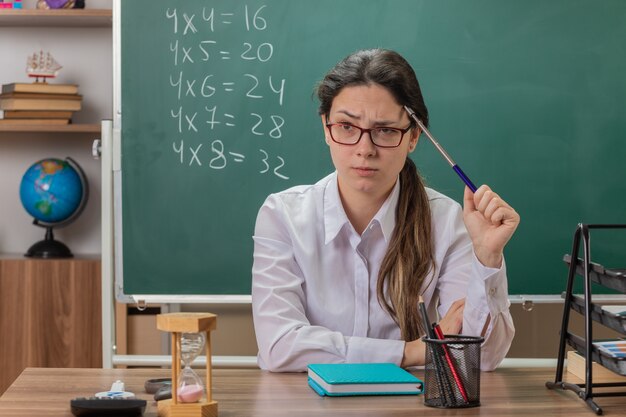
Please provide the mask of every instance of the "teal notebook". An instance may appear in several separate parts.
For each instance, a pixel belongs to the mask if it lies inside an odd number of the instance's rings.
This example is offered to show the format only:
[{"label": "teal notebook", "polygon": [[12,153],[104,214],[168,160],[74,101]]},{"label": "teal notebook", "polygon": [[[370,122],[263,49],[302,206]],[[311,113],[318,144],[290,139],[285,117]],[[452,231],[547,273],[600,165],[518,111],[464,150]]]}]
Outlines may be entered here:
[{"label": "teal notebook", "polygon": [[342,364],[309,364],[308,369],[308,384],[321,396],[345,396],[368,395],[415,395],[423,392],[423,381],[393,363],[344,363]]}]

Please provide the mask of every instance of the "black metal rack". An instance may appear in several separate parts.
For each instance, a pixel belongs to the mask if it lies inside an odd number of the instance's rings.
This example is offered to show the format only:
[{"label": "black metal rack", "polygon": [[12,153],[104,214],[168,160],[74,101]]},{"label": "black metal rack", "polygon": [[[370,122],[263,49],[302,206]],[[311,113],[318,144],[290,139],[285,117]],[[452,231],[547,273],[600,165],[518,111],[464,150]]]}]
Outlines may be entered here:
[{"label": "black metal rack", "polygon": [[[574,235],[571,255],[565,255],[564,261],[569,264],[569,270],[566,290],[563,294],[564,300],[564,307],[555,380],[546,382],[546,386],[551,389],[573,390],[598,415],[602,415],[602,409],[592,400],[596,397],[626,396],[626,392],[594,392],[594,388],[625,387],[626,382],[602,383],[593,383],[592,366],[592,360],[618,373],[626,376],[626,360],[621,358],[615,358],[595,348],[593,344],[592,329],[592,321],[595,320],[623,334],[626,333],[622,323],[617,321],[614,317],[605,316],[599,306],[593,304],[591,298],[591,281],[626,294],[626,270],[616,269],[608,269],[599,264],[591,262],[590,245],[590,229],[626,229],[626,224],[578,224]],[[585,359],[585,384],[578,384],[564,382],[563,377],[566,343],[578,351]],[[580,312],[584,318],[584,338],[569,331],[569,321],[570,309]],[[583,277],[584,283],[584,297],[573,295],[574,279],[577,275]],[[583,259],[577,258],[582,240]]]},{"label": "black metal rack", "polygon": [[[596,397],[607,397],[626,396],[626,392],[594,392],[594,388],[625,387],[626,382],[598,383],[593,383],[592,366],[592,360],[618,373],[626,376],[626,360],[612,357],[597,349],[593,346],[592,321],[595,320],[621,333],[626,333],[623,323],[603,314],[602,309],[591,302],[591,281],[626,294],[626,270],[620,269],[608,269],[599,264],[591,262],[590,237],[590,229],[626,229],[626,224],[581,224],[577,226],[574,236],[571,255],[565,255],[564,261],[569,264],[569,270],[566,289],[564,293],[563,321],[561,327],[556,373],[554,380],[546,382],[546,387],[553,389],[573,390],[598,415],[602,415],[602,408],[592,400]],[[576,384],[563,381],[563,372],[566,342],[585,357],[585,382],[581,384]],[[585,336],[581,337],[569,331],[569,320],[570,308],[583,314],[585,326]],[[580,297],[573,294],[574,282],[576,275],[583,277],[584,283],[584,296]],[[577,258],[582,240],[583,259]]]}]

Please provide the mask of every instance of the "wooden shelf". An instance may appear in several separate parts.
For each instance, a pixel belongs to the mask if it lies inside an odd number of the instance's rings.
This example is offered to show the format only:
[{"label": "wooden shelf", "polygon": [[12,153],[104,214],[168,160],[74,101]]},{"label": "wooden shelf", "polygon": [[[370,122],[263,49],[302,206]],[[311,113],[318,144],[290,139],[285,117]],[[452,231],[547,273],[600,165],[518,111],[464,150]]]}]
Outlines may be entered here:
[{"label": "wooden shelf", "polygon": [[100,261],[102,257],[101,254],[96,253],[84,254],[75,254],[73,258],[54,258],[46,259],[25,257],[23,253],[12,253],[0,252],[0,261],[9,260],[20,260],[24,261],[29,260],[35,261],[40,260],[44,261],[48,260],[85,261]]},{"label": "wooden shelf", "polygon": [[101,261],[92,256],[63,259],[32,259],[19,255],[12,259],[10,255],[2,255],[0,261],[0,345],[0,395],[26,367],[70,367],[102,367]]},{"label": "wooden shelf", "polygon": [[0,9],[0,27],[112,27],[112,9],[61,9],[51,10],[29,9]]},{"label": "wooden shelf", "polygon": [[22,132],[32,132],[55,133],[101,133],[101,124],[69,124],[67,125],[5,125],[7,126],[0,125],[0,133],[9,132],[17,133]]}]

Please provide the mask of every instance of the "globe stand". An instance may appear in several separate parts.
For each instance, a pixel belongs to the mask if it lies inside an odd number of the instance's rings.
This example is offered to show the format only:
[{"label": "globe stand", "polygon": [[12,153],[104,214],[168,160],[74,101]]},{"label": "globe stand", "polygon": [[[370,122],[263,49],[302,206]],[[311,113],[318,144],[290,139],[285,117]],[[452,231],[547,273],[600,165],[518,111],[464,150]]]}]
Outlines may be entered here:
[{"label": "globe stand", "polygon": [[36,258],[66,258],[73,257],[73,255],[68,247],[63,243],[54,239],[52,226],[45,226],[46,230],[45,239],[35,243],[27,251],[24,256]]}]

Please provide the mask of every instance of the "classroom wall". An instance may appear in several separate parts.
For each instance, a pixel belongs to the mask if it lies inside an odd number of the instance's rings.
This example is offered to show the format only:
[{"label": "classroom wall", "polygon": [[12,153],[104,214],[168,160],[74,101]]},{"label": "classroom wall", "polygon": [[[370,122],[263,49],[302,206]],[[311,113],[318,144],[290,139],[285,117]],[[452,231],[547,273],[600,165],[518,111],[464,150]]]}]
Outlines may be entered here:
[{"label": "classroom wall", "polygon": [[[563,303],[546,303],[544,304],[535,304],[531,311],[525,311],[521,304],[512,304],[511,311],[516,329],[515,337],[507,358],[557,358],[558,349],[563,310]],[[600,324],[593,322],[593,338],[613,338],[622,336]],[[584,335],[584,324],[582,315],[571,311],[570,317],[571,321],[569,329],[579,335]]]}]

